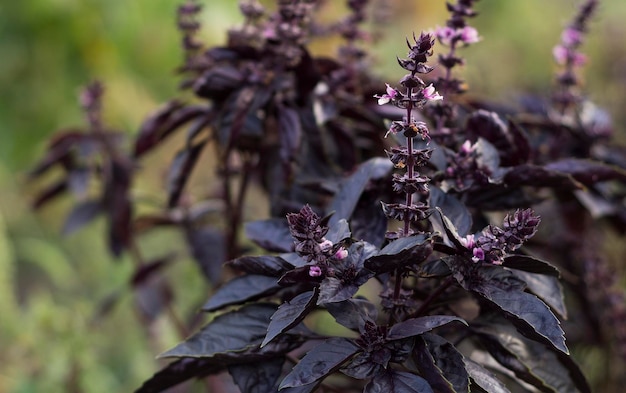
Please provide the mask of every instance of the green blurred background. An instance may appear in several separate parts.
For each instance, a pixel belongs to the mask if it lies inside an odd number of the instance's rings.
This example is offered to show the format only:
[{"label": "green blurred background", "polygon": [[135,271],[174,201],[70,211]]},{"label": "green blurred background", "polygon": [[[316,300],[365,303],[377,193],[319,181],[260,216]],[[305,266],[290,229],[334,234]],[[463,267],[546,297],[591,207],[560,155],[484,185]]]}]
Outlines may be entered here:
[{"label": "green blurred background", "polygon": [[[143,118],[164,101],[178,94],[174,70],[180,61],[179,36],[175,24],[176,0],[136,0],[132,2],[105,0],[28,0],[1,2],[0,7],[0,254],[0,392],[130,392],[161,366],[154,357],[180,340],[166,317],[145,329],[133,313],[133,296],[126,288],[134,267],[128,260],[113,261],[106,252],[102,234],[104,223],[99,220],[85,230],[63,239],[59,234],[70,201],[59,201],[34,214],[29,205],[36,187],[25,183],[26,172],[44,151],[47,138],[61,127],[82,125],[82,115],[76,102],[79,87],[96,78],[106,83],[105,114],[107,124],[134,134]],[[550,49],[559,40],[560,31],[576,11],[579,0],[481,0],[476,7],[482,14],[473,21],[484,40],[465,52],[468,62],[463,72],[473,93],[501,100],[512,100],[520,90],[546,95],[551,86],[554,69]],[[626,44],[626,2],[622,0],[603,0],[583,50],[591,57],[585,75],[588,96],[613,114],[621,140],[626,119]],[[394,58],[405,54],[404,35],[443,25],[447,16],[443,0],[401,1],[390,1],[393,16],[382,40],[374,49],[376,70],[392,83],[403,75]],[[202,37],[208,46],[224,42],[226,29],[241,21],[236,0],[206,0],[201,19],[203,24]],[[208,292],[192,263],[176,264],[169,271],[177,291],[175,305],[185,313],[192,313]],[[119,296],[120,302],[105,318],[98,318],[96,310],[111,296]],[[314,44],[315,53],[333,53],[335,41]],[[181,240],[173,233],[168,240],[174,249],[180,249]],[[168,160],[152,163],[151,171],[163,171]],[[344,9],[340,0],[328,0],[327,5],[340,11]],[[329,11],[324,18],[330,20],[338,13]]]}]

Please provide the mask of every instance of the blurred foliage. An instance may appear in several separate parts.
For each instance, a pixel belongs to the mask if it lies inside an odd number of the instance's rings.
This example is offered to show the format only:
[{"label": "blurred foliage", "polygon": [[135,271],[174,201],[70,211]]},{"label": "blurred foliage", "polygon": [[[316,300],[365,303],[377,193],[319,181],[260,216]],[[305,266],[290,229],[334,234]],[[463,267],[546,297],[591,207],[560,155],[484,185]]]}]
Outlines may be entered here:
[{"label": "blurred foliage", "polygon": [[[24,190],[23,179],[28,168],[44,148],[46,138],[57,128],[80,124],[83,118],[75,101],[79,87],[96,78],[106,82],[105,111],[108,124],[134,134],[141,120],[160,103],[178,93],[174,71],[181,58],[174,12],[178,0],[138,0],[131,2],[96,0],[31,0],[3,2],[0,6],[0,89],[0,322],[1,362],[0,392],[95,392],[130,391],[160,367],[154,356],[178,341],[174,327],[164,318],[151,325],[148,335],[133,310],[133,298],[126,288],[132,269],[125,257],[114,264],[106,252],[101,233],[103,221],[64,240],[58,234],[67,205],[56,203],[35,216],[29,209],[29,190]],[[465,53],[468,63],[465,71],[471,92],[512,101],[520,91],[547,93],[552,83],[553,67],[551,48],[557,41],[562,28],[575,12],[579,0],[532,0],[518,1],[482,0],[477,7],[482,14],[473,21],[484,41]],[[592,99],[612,113],[621,135],[625,122],[626,48],[621,40],[626,34],[626,3],[622,0],[603,0],[583,50],[591,59],[586,71],[587,90]],[[374,48],[374,67],[390,81],[399,73],[394,58],[405,53],[404,37],[412,31],[432,28],[446,20],[444,1],[395,1],[390,1],[393,15],[382,40]],[[241,21],[235,0],[205,1],[202,36],[208,46],[224,42],[226,28]],[[180,263],[169,268],[174,282],[184,282],[176,300],[181,315],[193,315],[207,290],[192,263]],[[120,301],[107,315],[99,316],[93,312],[114,296]],[[337,43],[329,39],[313,46],[316,53],[332,51]],[[153,243],[180,244],[175,235],[165,234]],[[591,353],[583,364],[593,366],[599,355]],[[331,0],[340,11],[339,0]],[[624,266],[615,266],[623,274]]]}]

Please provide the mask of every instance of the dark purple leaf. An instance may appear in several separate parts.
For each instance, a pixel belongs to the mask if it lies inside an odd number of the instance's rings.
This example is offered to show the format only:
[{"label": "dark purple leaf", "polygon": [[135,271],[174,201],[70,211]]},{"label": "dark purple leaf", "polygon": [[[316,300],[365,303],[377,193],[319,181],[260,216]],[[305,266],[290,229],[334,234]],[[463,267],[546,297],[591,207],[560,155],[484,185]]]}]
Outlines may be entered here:
[{"label": "dark purple leaf", "polygon": [[141,285],[134,286],[134,299],[136,308],[140,315],[149,322],[155,321],[167,307],[173,299],[173,294],[168,284],[164,280],[162,276],[151,275],[142,281]]},{"label": "dark purple leaf", "polygon": [[346,239],[350,238],[351,235],[350,228],[347,221],[345,219],[341,219],[329,228],[329,230],[324,237],[328,240],[335,244],[336,244]]},{"label": "dark purple leaf", "polygon": [[560,277],[560,272],[556,267],[544,261],[525,255],[512,255],[504,258],[503,266],[512,269],[520,270],[532,273],[548,275],[556,277]]},{"label": "dark purple leaf", "polygon": [[275,293],[282,288],[277,282],[276,278],[258,275],[243,275],[245,276],[236,277],[225,284],[216,291],[202,307],[203,311],[214,311],[230,305],[241,304],[249,301],[258,299],[271,294]]},{"label": "dark purple leaf", "polygon": [[288,387],[296,387],[310,384],[320,380],[340,368],[343,363],[359,351],[359,347],[349,338],[332,337],[310,350],[295,366],[288,375],[284,378],[279,387],[281,389]]},{"label": "dark purple leaf", "polygon": [[302,293],[293,298],[291,301],[286,302],[281,305],[271,318],[271,320],[267,330],[267,334],[261,345],[261,348],[271,341],[280,334],[288,330],[302,321],[306,316],[315,306],[317,298],[317,288],[316,290]]},{"label": "dark purple leaf", "polygon": [[123,250],[129,247],[132,235],[132,206],[130,200],[130,191],[132,168],[132,163],[123,159],[116,159],[111,161],[109,166],[110,172],[105,184],[105,189],[103,201],[109,223],[108,233],[109,235],[109,247],[114,256],[119,256]]},{"label": "dark purple leaf", "polygon": [[377,273],[386,273],[409,265],[416,265],[421,263],[433,252],[432,239],[425,235],[420,234],[412,236],[400,238],[391,242],[376,254],[365,261],[365,267]]},{"label": "dark purple leaf", "polygon": [[457,351],[455,347],[440,336],[429,334],[425,334],[420,337],[416,338],[413,354],[416,366],[420,373],[437,392],[446,393],[469,393],[469,378],[463,360],[463,355]]},{"label": "dark purple leaf", "polygon": [[480,388],[489,393],[511,393],[501,381],[492,373],[479,364],[465,357],[464,361],[466,369],[472,381],[472,385],[478,385]]},{"label": "dark purple leaf", "polygon": [[135,141],[134,152],[134,157],[138,157],[150,150],[162,140],[162,136],[164,123],[168,121],[172,117],[173,113],[182,108],[184,104],[178,101],[174,100],[167,103],[152,114],[148,116],[141,126]]},{"label": "dark purple leaf", "polygon": [[159,357],[210,357],[220,354],[227,354],[231,352],[239,352],[251,348],[257,348],[265,336],[270,319],[276,309],[275,305],[267,304],[248,304],[239,309],[218,316],[182,343],[160,355]]},{"label": "dark purple leaf", "polygon": [[185,226],[185,233],[186,239],[194,259],[199,266],[205,277],[214,285],[220,281],[222,268],[226,258],[225,244],[224,235],[217,230],[211,227],[194,228],[190,226]]},{"label": "dark purple leaf", "polygon": [[273,359],[269,359],[263,362],[233,365],[229,366],[228,369],[235,383],[243,393],[267,393],[277,391],[277,385],[285,359],[281,357]]},{"label": "dark purple leaf", "polygon": [[184,187],[192,172],[203,148],[206,143],[206,139],[194,145],[190,145],[177,153],[169,169],[167,185],[168,195],[168,207],[172,208],[176,206]]},{"label": "dark purple leaf", "polygon": [[526,164],[517,166],[512,168],[505,174],[503,179],[504,183],[511,187],[514,186],[521,186],[526,185],[536,187],[546,187],[571,191],[585,187],[568,174],[550,170],[540,166]]},{"label": "dark purple leaf", "polygon": [[563,289],[557,277],[542,274],[538,274],[517,270],[513,270],[513,274],[522,280],[527,284],[527,289],[536,295],[552,308],[553,311],[563,318],[567,320],[567,310],[564,302]]},{"label": "dark purple leaf", "polygon": [[[420,265],[418,272],[420,277],[442,277],[450,275],[451,271],[444,259],[437,259],[428,261]],[[455,252],[452,249],[451,252]]]},{"label": "dark purple leaf", "polygon": [[366,322],[374,322],[377,318],[377,311],[375,306],[366,299],[355,298],[339,302],[324,304],[330,314],[335,318],[336,322],[343,326],[356,331],[361,331]]},{"label": "dark purple leaf", "polygon": [[504,175],[505,171],[500,168],[500,156],[498,150],[489,142],[483,138],[479,138],[475,145],[475,147],[477,154],[476,162],[479,168],[487,171],[491,182],[499,183]]},{"label": "dark purple leaf", "polygon": [[95,219],[99,214],[103,212],[103,207],[100,200],[88,200],[74,205],[64,223],[62,233],[65,235],[70,235]]},{"label": "dark purple leaf", "polygon": [[134,393],[157,393],[162,392],[169,388],[193,378],[200,378],[209,375],[218,373],[226,367],[224,364],[220,364],[211,359],[182,358],[171,363],[155,374],[138,388]]},{"label": "dark purple leaf", "polygon": [[439,208],[442,212],[450,221],[454,225],[460,237],[468,234],[472,226],[472,218],[466,206],[462,203],[453,195],[446,193],[439,188],[434,186],[429,188],[429,206]]},{"label": "dark purple leaf", "polygon": [[400,371],[396,371],[392,369],[388,369],[386,372],[376,375],[366,386],[363,392],[366,393],[433,393],[433,390],[426,380],[421,377],[411,373]]},{"label": "dark purple leaf", "polygon": [[440,233],[446,233],[448,242],[452,245],[458,250],[462,250],[465,248],[461,242],[461,237],[453,223],[447,218],[439,208],[434,207],[438,214],[433,214],[429,216],[429,220],[433,226],[434,230]]},{"label": "dark purple leaf", "polygon": [[63,179],[52,184],[40,192],[37,196],[32,203],[33,209],[38,209],[42,207],[56,198],[62,195],[68,188],[68,184],[66,179]]},{"label": "dark purple leaf", "polygon": [[555,392],[562,393],[591,392],[588,384],[580,369],[571,358],[542,344],[520,336],[513,326],[502,321],[490,321],[490,323],[481,325],[477,329],[480,333],[485,346],[496,360],[504,366],[514,371],[517,377],[545,392],[550,393]]},{"label": "dark purple leaf", "polygon": [[516,277],[503,275],[499,277],[490,274],[497,271],[494,269],[480,269],[481,278],[473,283],[462,283],[466,288],[479,294],[496,305],[508,314],[515,325],[523,334],[550,344],[565,354],[569,353],[565,342],[564,333],[558,320],[545,303],[532,294],[521,291],[518,284],[513,282]]},{"label": "dark purple leaf", "polygon": [[267,276],[272,277],[279,277],[289,270],[293,269],[294,266],[280,257],[276,256],[244,256],[227,262],[227,265],[237,270],[250,274]]},{"label": "dark purple leaf", "polygon": [[402,322],[396,324],[391,327],[387,335],[387,339],[392,340],[396,340],[420,335],[438,327],[442,326],[454,321],[458,321],[466,325],[468,324],[462,319],[454,316],[438,315],[430,316],[408,319]]},{"label": "dark purple leaf", "polygon": [[80,131],[74,130],[70,130],[56,135],[50,140],[47,152],[44,157],[29,173],[29,177],[34,178],[43,174],[55,165],[61,163],[68,162],[71,149],[76,146],[85,138],[91,137]]},{"label": "dark purple leaf", "polygon": [[274,218],[275,219],[262,220],[246,223],[244,227],[246,236],[260,246],[269,251],[280,252],[291,252],[294,246],[294,240],[290,234],[286,219],[282,219]]},{"label": "dark purple leaf", "polygon": [[137,158],[150,151],[163,141],[176,130],[186,123],[195,119],[201,117],[198,127],[202,128],[208,122],[209,116],[204,116],[209,113],[206,107],[198,106],[187,106],[183,103],[173,100],[164,105],[146,119],[142,125],[136,138],[134,148],[134,157]]},{"label": "dark purple leaf", "polygon": [[130,283],[132,287],[136,287],[141,285],[145,282],[149,280],[153,275],[157,273],[163,268],[173,261],[173,255],[169,255],[146,263],[136,268],[131,278]]},{"label": "dark purple leaf", "polygon": [[283,162],[291,162],[295,159],[296,155],[299,150],[303,133],[299,115],[297,110],[293,108],[281,105],[279,105],[277,109],[278,125],[278,130],[280,138],[280,157]]},{"label": "dark purple leaf", "polygon": [[226,64],[210,68],[201,77],[196,80],[193,86],[194,92],[201,97],[222,99],[234,90],[238,88],[241,83],[244,79],[244,75],[236,68],[230,64]]},{"label": "dark purple leaf", "polygon": [[626,181],[626,171],[618,167],[612,166],[599,162],[588,160],[568,158],[548,164],[544,167],[548,170],[571,175],[576,180],[588,186],[600,182],[610,180],[615,180]]},{"label": "dark purple leaf", "polygon": [[67,177],[68,187],[70,191],[76,199],[84,199],[87,195],[89,187],[89,182],[91,178],[92,172],[88,168],[83,167],[79,168],[74,168],[70,170]]},{"label": "dark purple leaf", "polygon": [[328,212],[335,212],[328,225],[332,226],[341,219],[349,219],[354,211],[358,201],[370,180],[384,177],[388,175],[392,168],[392,164],[389,160],[381,158],[372,158],[359,166],[355,173],[343,181],[341,188],[337,193],[327,209]]}]

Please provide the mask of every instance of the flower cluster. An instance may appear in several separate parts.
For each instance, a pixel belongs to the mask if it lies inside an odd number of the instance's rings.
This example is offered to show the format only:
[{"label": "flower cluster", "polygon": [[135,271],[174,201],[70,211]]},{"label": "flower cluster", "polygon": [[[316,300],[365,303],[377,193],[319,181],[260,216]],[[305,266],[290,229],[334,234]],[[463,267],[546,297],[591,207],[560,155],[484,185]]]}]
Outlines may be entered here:
[{"label": "flower cluster", "polygon": [[409,235],[411,222],[422,220],[427,217],[427,206],[420,202],[414,204],[412,198],[415,193],[427,194],[429,178],[416,173],[415,168],[426,164],[432,152],[430,149],[413,149],[413,138],[419,136],[424,140],[430,140],[428,129],[425,123],[413,120],[412,114],[413,108],[421,108],[430,101],[438,101],[443,99],[432,84],[427,85],[417,74],[425,74],[430,72],[434,69],[424,63],[433,53],[434,37],[430,34],[422,33],[419,37],[413,36],[413,42],[407,41],[409,52],[406,59],[397,59],[400,66],[409,72],[399,82],[405,90],[399,90],[387,84],[385,94],[375,96],[378,100],[379,105],[390,104],[407,111],[402,121],[392,121],[386,135],[402,133],[407,142],[405,147],[395,147],[386,153],[396,168],[406,169],[405,173],[401,175],[395,174],[393,178],[393,190],[406,195],[406,202],[402,204],[383,204],[383,209],[386,215],[390,218],[404,221],[404,227],[401,231],[388,233],[387,237],[391,239]]},{"label": "flower cluster", "polygon": [[290,233],[295,239],[295,252],[308,262],[314,263],[309,269],[309,275],[312,277],[320,277],[323,273],[323,269],[329,259],[341,260],[346,258],[348,254],[347,250],[343,247],[335,244],[324,237],[327,233],[329,229],[326,224],[329,217],[325,218],[321,218],[311,209],[309,205],[305,205],[298,213],[291,213],[287,215],[287,219]]},{"label": "flower cluster", "polygon": [[[453,68],[459,65],[464,65],[465,62],[463,58],[457,55],[456,50],[461,46],[465,47],[480,41],[480,36],[475,28],[467,24],[467,19],[478,15],[473,9],[473,5],[477,0],[460,0],[455,4],[447,3],[447,8],[451,15],[447,21],[445,26],[437,28],[434,33],[440,44],[449,48],[447,53],[439,55],[438,60],[439,64],[445,69],[444,73],[438,77],[434,83],[434,86],[445,95],[456,94],[462,94],[465,90],[464,81],[452,75]],[[456,116],[455,112],[455,108],[450,101],[440,103],[431,108],[432,114],[436,121],[436,131],[433,133],[438,137],[443,137],[448,136],[450,132],[446,127],[449,122]]]},{"label": "flower cluster", "polygon": [[540,221],[540,217],[535,215],[531,209],[525,209],[523,210],[517,210],[511,215],[507,215],[504,220],[502,228],[492,225],[490,225],[486,228],[478,235],[471,234],[462,239],[462,243],[471,253],[473,262],[484,262],[499,265],[503,263],[504,256],[518,249],[527,240],[535,234]]},{"label": "flower cluster", "polygon": [[201,42],[197,39],[196,35],[201,26],[196,17],[203,7],[194,1],[189,0],[185,3],[180,5],[177,10],[177,22],[179,30],[182,32],[182,45],[185,55],[185,63],[182,67],[184,71],[194,69],[194,63],[202,46]]},{"label": "flower cluster", "polygon": [[445,182],[442,188],[453,188],[457,190],[462,191],[467,189],[476,183],[483,184],[488,182],[489,169],[479,165],[476,144],[472,144],[468,139],[462,145],[458,152],[448,159],[448,166],[444,173]]},{"label": "flower cluster", "polygon": [[575,88],[580,85],[580,81],[576,73],[576,69],[582,67],[586,62],[586,56],[578,50],[583,41],[584,35],[587,29],[587,25],[598,4],[598,0],[587,0],[580,8],[578,13],[572,22],[564,30],[561,35],[561,42],[553,48],[553,55],[556,63],[563,68],[557,73],[556,79],[558,86],[557,91],[552,98],[561,114],[565,114],[567,109],[576,105],[582,100]]}]

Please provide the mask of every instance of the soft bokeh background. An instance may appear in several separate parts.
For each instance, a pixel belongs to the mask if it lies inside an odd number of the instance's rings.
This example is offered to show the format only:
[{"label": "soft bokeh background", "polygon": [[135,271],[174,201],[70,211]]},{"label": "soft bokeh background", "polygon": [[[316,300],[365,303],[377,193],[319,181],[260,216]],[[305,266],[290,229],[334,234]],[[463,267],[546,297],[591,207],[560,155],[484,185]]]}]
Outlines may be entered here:
[{"label": "soft bokeh background", "polygon": [[[125,258],[115,262],[107,255],[102,237],[103,223],[98,221],[82,232],[63,238],[58,234],[70,201],[57,202],[35,214],[29,210],[34,188],[25,183],[25,173],[43,151],[46,139],[58,128],[83,124],[76,100],[78,88],[96,77],[106,83],[105,113],[108,124],[135,134],[142,119],[161,103],[177,94],[177,80],[173,71],[181,58],[174,15],[176,0],[29,0],[1,2],[0,7],[0,344],[0,392],[130,392],[160,367],[154,356],[178,342],[178,336],[166,318],[146,330],[133,314],[132,295],[125,289],[133,268]],[[554,69],[550,50],[557,41],[561,30],[575,12],[580,1],[568,0],[481,0],[476,7],[482,14],[472,22],[485,39],[464,53],[469,61],[464,71],[472,92],[501,100],[513,100],[518,92],[548,93]],[[591,60],[585,72],[589,97],[613,113],[618,130],[624,133],[626,96],[626,2],[622,0],[603,0],[584,48]],[[404,36],[443,24],[447,16],[443,0],[403,1],[391,1],[393,16],[382,42],[375,47],[376,69],[391,83],[402,76],[394,55],[405,55]],[[208,46],[223,43],[226,29],[241,20],[235,0],[205,0],[202,36]],[[176,307],[188,313],[205,299],[207,289],[191,263],[174,265],[170,272],[177,289]],[[97,310],[112,296],[119,296],[121,302],[104,318],[98,318]],[[328,43],[313,46],[317,54],[330,51]],[[330,8],[342,11],[341,0],[328,0]],[[175,245],[182,241],[173,235],[168,241]],[[325,18],[331,20],[338,13],[328,12]]]}]

